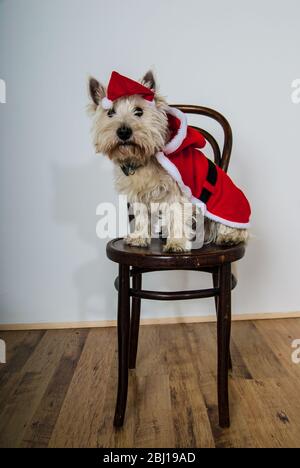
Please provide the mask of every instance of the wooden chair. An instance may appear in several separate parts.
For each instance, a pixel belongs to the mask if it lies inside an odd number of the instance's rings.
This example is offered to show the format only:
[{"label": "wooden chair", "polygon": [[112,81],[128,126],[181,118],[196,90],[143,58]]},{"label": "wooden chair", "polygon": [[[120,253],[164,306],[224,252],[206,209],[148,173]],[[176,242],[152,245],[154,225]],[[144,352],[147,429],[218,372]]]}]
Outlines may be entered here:
[{"label": "wooden chair", "polygon": [[[114,420],[114,424],[117,428],[123,425],[126,407],[128,384],[128,369],[135,368],[136,364],[140,319],[141,299],[172,300],[192,299],[214,297],[217,315],[218,377],[218,393],[219,423],[221,427],[229,427],[228,371],[231,366],[230,347],[231,317],[231,291],[236,285],[236,280],[231,272],[231,263],[236,261],[243,257],[245,252],[245,245],[241,243],[235,246],[223,247],[207,244],[203,248],[186,253],[163,253],[161,240],[157,239],[153,240],[149,248],[138,248],[125,245],[122,239],[114,239],[107,244],[107,254],[108,258],[119,264],[119,275],[115,281],[115,285],[118,291],[118,352],[119,360],[117,401]],[[197,290],[169,292],[142,290],[142,273],[167,270],[194,270],[212,274],[213,288]],[[228,121],[218,112],[209,108],[191,105],[174,105],[185,113],[198,114],[214,119],[222,126],[224,133],[224,143],[222,151],[214,137],[203,129],[196,127],[205,137],[212,147],[215,161],[223,170],[227,171],[232,147],[232,133]],[[132,287],[129,283],[132,276]],[[130,311],[130,296],[132,300]]]}]

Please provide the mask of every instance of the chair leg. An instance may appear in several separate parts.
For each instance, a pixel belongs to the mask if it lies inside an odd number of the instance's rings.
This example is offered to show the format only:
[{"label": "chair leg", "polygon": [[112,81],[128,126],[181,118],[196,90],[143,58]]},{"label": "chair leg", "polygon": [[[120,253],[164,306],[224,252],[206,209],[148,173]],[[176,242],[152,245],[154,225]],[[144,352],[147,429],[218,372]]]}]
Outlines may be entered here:
[{"label": "chair leg", "polygon": [[[212,274],[213,278],[213,287],[215,288],[219,287],[219,269],[215,270],[214,270]],[[219,298],[219,296],[215,296],[214,298],[215,302],[215,306],[217,318],[218,316]],[[229,349],[229,369],[231,370],[233,369],[232,362],[231,353]]]},{"label": "chair leg", "polygon": [[[131,321],[130,324],[130,339],[129,362],[129,369],[135,369],[136,365],[137,350],[138,346],[139,329],[140,323],[140,319],[141,299],[133,297],[132,300]],[[141,289],[142,283],[142,274],[139,273],[133,276],[133,289]]]},{"label": "chair leg", "polygon": [[230,427],[228,387],[228,374],[230,338],[231,328],[231,264],[227,263],[220,267],[220,290],[217,323],[218,345],[218,396],[219,418],[219,425],[222,427]]},{"label": "chair leg", "polygon": [[128,387],[128,369],[129,347],[130,307],[129,284],[129,267],[125,265],[119,264],[119,281],[118,304],[118,387],[117,400],[114,419],[114,426],[119,427],[123,425],[125,412],[126,408]]}]

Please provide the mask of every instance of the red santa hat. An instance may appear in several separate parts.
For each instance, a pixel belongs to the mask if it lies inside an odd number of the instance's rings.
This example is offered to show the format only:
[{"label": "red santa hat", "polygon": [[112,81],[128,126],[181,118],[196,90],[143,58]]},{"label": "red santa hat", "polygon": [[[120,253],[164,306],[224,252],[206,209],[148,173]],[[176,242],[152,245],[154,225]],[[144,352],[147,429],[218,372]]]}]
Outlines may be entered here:
[{"label": "red santa hat", "polygon": [[107,91],[107,96],[102,99],[102,106],[105,110],[111,108],[114,102],[115,101],[120,98],[135,95],[141,95],[144,99],[150,103],[154,103],[154,91],[147,87],[135,81],[120,74],[113,70],[108,86]]}]

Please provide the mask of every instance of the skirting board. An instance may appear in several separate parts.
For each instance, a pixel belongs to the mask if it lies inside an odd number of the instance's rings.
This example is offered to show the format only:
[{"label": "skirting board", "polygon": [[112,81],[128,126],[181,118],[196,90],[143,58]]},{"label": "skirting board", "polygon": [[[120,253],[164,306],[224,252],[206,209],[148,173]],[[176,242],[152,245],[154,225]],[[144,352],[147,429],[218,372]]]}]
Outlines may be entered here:
[{"label": "skirting board", "polygon": [[[117,323],[116,320],[104,320],[102,321],[90,321],[74,322],[32,323],[0,324],[0,331],[34,330],[61,329],[103,328],[106,327],[115,327]],[[209,316],[163,317],[161,318],[141,319],[141,325],[162,325],[171,324],[194,323],[201,323],[216,322],[216,318],[214,314]],[[287,312],[285,313],[268,313],[246,314],[236,314],[232,316],[232,321],[241,321],[275,319],[283,319],[300,318],[300,312]]]}]

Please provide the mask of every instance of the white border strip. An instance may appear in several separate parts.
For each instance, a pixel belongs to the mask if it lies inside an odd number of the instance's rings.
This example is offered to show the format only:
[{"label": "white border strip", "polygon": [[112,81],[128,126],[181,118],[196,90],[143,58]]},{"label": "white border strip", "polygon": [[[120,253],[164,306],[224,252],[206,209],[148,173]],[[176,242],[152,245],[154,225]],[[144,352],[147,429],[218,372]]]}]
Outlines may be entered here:
[{"label": "white border strip", "polygon": [[[103,328],[114,327],[118,324],[116,320],[100,320],[98,321],[59,322],[47,322],[25,323],[14,323],[0,324],[0,331],[14,331],[37,330],[68,329],[97,328]],[[187,316],[159,317],[141,319],[141,325],[163,325],[170,324],[193,323],[201,323],[216,322],[216,314],[204,316]],[[262,313],[259,312],[251,314],[232,314],[232,321],[274,320],[283,319],[287,320],[294,319],[300,319],[300,312],[276,312]]]}]

